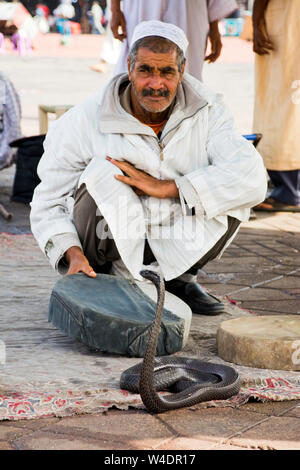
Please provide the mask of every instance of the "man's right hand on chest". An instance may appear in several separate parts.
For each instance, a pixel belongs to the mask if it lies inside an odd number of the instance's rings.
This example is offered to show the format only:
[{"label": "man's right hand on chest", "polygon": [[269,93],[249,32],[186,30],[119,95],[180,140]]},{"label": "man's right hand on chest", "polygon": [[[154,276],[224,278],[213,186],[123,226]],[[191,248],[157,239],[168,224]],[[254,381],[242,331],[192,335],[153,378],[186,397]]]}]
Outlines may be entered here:
[{"label": "man's right hand on chest", "polygon": [[83,253],[81,249],[77,246],[72,246],[66,251],[65,255],[65,259],[69,266],[69,268],[66,274],[68,275],[77,273],[82,272],[91,277],[96,277],[96,273],[90,265],[89,262]]}]

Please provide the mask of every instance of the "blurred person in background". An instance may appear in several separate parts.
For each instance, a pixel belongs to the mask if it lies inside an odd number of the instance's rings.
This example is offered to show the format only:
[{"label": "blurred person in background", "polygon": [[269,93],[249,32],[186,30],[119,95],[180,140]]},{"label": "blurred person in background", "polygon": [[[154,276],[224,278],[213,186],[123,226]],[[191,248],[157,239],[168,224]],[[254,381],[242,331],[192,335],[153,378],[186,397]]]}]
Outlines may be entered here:
[{"label": "blurred person in background", "polygon": [[[187,54],[186,72],[201,80],[202,80],[202,71],[204,60],[211,62],[215,62],[221,54],[222,44],[221,37],[218,26],[219,21],[237,9],[237,4],[235,0],[123,0],[121,6],[121,0],[111,0],[112,15],[111,24],[112,32],[115,38],[123,42],[120,56],[115,69],[115,74],[127,72],[127,58],[129,50],[129,46],[135,26],[142,21],[153,20],[159,20],[165,22],[174,24],[184,30],[187,36],[189,43]],[[210,43],[211,51],[207,56],[206,54],[208,42]]]},{"label": "blurred person in background", "polygon": [[106,30],[106,34],[101,50],[100,61],[97,63],[90,66],[90,68],[94,71],[102,73],[107,73],[109,65],[115,65],[117,62],[120,54],[121,48],[121,42],[114,38],[110,25],[111,17],[111,1],[107,0],[106,5],[105,14],[105,18],[107,22]]},{"label": "blurred person in background", "polygon": [[287,211],[300,212],[300,143],[299,139],[300,119],[300,51],[299,47],[300,35],[300,0],[294,0],[285,1],[279,0],[255,0],[253,8],[253,33],[256,71],[255,76],[255,102],[253,130],[262,134],[262,139],[258,145],[258,149],[264,160],[265,165],[274,188],[269,196],[265,201],[254,208],[255,210],[272,212],[277,211]]},{"label": "blurred person in background", "polygon": [[105,29],[102,23],[103,13],[103,11],[98,1],[93,1],[90,12],[91,17],[92,29],[92,34],[103,34],[105,33]]},{"label": "blurred person in background", "polygon": [[72,19],[75,15],[75,10],[73,5],[72,4],[72,0],[61,0],[59,5],[58,6],[53,12],[55,16],[59,18]]},{"label": "blurred person in background", "polygon": [[19,96],[13,84],[9,78],[0,71],[0,169],[10,166],[13,162],[16,150],[10,147],[11,142],[21,137],[21,105]]},{"label": "blurred person in background", "polygon": [[34,20],[38,27],[41,32],[45,34],[49,32],[50,31],[50,27],[48,21],[50,10],[46,5],[42,4],[37,4],[35,13]]},{"label": "blurred person in background", "polygon": [[62,35],[61,44],[67,44],[69,41],[69,37],[71,33],[71,29],[70,27],[69,20],[73,19],[75,15],[75,9],[72,4],[72,0],[61,0],[58,6],[53,12],[55,18],[55,22],[57,29]]}]

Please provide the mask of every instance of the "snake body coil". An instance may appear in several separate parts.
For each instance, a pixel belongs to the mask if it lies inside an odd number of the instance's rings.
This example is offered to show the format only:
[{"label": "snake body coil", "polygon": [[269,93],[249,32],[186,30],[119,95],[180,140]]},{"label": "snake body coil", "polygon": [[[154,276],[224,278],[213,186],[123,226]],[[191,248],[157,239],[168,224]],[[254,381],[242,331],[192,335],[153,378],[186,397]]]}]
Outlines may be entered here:
[{"label": "snake body coil", "polygon": [[[158,297],[155,318],[152,327],[143,362],[124,371],[121,376],[120,387],[133,392],[140,393],[143,402],[148,411],[155,413],[159,413],[174,409],[191,406],[203,401],[226,399],[238,393],[240,386],[239,374],[233,368],[223,365],[204,362],[197,359],[182,357],[155,357],[163,310],[165,290],[163,279],[157,274],[149,270],[144,270],[139,274],[153,282],[157,289]],[[160,396],[157,392],[162,390],[176,392],[170,395]]]}]

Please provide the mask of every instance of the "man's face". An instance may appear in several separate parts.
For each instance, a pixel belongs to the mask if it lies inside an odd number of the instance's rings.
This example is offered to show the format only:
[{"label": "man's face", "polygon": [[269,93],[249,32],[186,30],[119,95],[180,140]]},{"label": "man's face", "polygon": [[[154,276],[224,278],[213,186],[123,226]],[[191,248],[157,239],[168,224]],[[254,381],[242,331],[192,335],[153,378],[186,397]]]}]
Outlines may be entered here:
[{"label": "man's face", "polygon": [[182,69],[182,73],[178,70],[176,49],[168,53],[155,53],[148,49],[142,47],[138,49],[137,58],[133,69],[129,73],[129,78],[132,84],[133,90],[133,98],[141,108],[150,113],[160,113],[166,110],[171,104],[176,94],[177,89],[182,80],[184,68]]}]

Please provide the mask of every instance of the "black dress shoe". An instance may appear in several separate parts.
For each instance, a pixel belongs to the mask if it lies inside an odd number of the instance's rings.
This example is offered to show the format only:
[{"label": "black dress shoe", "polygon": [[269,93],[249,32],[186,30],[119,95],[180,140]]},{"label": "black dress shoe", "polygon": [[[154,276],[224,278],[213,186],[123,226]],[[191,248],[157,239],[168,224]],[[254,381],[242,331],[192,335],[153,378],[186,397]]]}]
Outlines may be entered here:
[{"label": "black dress shoe", "polygon": [[167,291],[175,295],[184,301],[191,308],[192,312],[196,314],[209,315],[218,315],[224,312],[225,308],[223,303],[218,299],[212,295],[204,291],[198,283],[194,282],[186,282],[176,279],[175,280],[167,281],[165,283],[165,287]]}]

